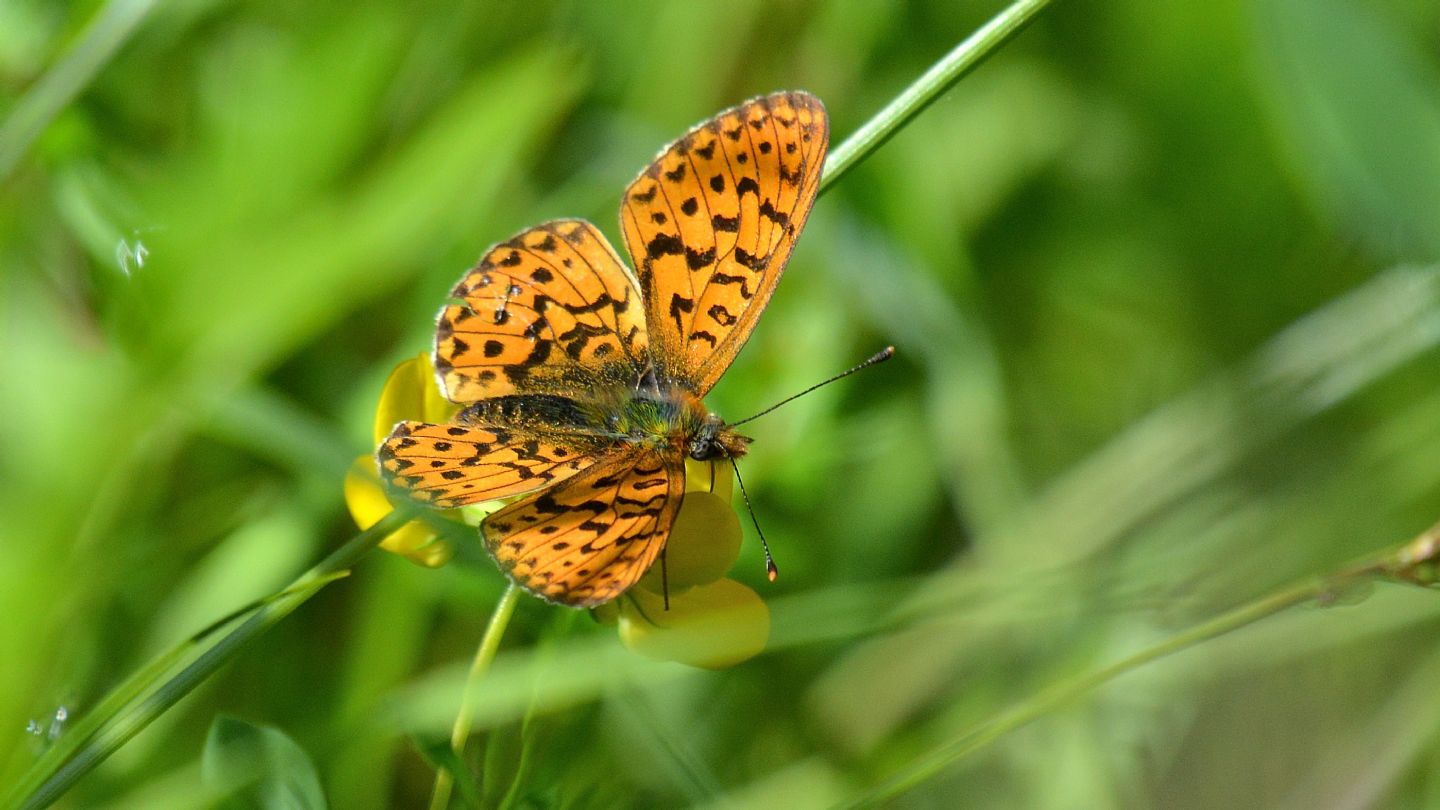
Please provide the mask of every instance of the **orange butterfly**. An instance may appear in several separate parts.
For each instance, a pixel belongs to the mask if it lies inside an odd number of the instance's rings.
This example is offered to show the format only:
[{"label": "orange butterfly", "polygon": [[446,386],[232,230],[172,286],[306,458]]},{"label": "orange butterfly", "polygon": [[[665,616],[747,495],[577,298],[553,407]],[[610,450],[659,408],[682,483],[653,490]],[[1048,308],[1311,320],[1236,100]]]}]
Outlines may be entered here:
[{"label": "orange butterfly", "polygon": [[483,520],[481,531],[488,552],[517,584],[546,600],[586,608],[612,600],[641,578],[663,549],[685,490],[685,457],[704,460],[741,457],[750,441],[705,408],[701,400],[731,364],[770,299],[816,196],[828,143],[828,122],[822,102],[805,92],[782,92],[748,101],[695,127],[664,150],[625,191],[620,212],[624,238],[639,274],[631,273],[596,227],[583,220],[558,220],[529,229],[490,249],[452,291],[459,302],[444,307],[438,321],[434,359],[441,390],[449,400],[466,405],[451,425],[400,422],[377,453],[385,480],[425,503],[446,508],[530,493]]}]

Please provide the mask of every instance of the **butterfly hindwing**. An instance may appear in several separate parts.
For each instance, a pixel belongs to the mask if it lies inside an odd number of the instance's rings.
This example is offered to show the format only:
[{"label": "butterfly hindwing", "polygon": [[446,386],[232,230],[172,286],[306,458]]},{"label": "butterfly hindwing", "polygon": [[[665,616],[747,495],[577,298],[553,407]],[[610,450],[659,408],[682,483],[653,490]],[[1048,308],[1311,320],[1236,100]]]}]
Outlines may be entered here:
[{"label": "butterfly hindwing", "polygon": [[596,440],[584,436],[543,438],[517,430],[456,425],[439,425],[408,421],[399,423],[381,445],[378,458],[382,477],[391,485],[408,493],[411,497],[437,507],[450,508],[524,494],[563,481],[594,464],[599,446]]},{"label": "butterfly hindwing", "polygon": [[512,579],[527,590],[547,600],[575,607],[591,607],[614,599],[643,575],[663,549],[685,490],[684,460],[678,451],[629,445],[617,449],[584,471],[547,490],[529,496],[487,517],[481,527],[487,550]]},{"label": "butterfly hindwing", "polygon": [[699,125],[669,147],[630,185],[622,199],[621,221],[626,243],[634,261],[645,302],[650,344],[655,363],[668,378],[685,382],[700,396],[714,385],[748,338],[777,283],[816,197],[828,143],[828,122],[822,102],[805,92],[786,92],[753,99]]},{"label": "butterfly hindwing", "polygon": [[569,393],[602,384],[633,384],[648,368],[646,330],[639,295],[632,276],[596,227],[582,220],[557,220],[529,229],[491,248],[451,292],[462,302],[444,307],[438,321],[434,359],[442,392],[451,402],[466,403],[508,394],[530,392]]}]

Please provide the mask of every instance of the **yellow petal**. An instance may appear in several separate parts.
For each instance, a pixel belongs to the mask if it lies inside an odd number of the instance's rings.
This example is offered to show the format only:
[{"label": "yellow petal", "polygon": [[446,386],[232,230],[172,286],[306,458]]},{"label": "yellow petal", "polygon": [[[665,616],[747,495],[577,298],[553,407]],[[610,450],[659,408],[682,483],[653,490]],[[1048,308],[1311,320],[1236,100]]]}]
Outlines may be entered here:
[{"label": "yellow petal", "polygon": [[687,457],[686,462],[686,492],[703,491],[714,495],[728,503],[732,501],[734,485],[734,475],[729,461],[697,461]]},{"label": "yellow petal", "polygon": [[664,568],[658,559],[638,584],[654,593],[663,593],[667,582],[672,595],[691,587],[716,581],[725,575],[738,559],[743,535],[739,518],[730,503],[708,492],[687,491],[665,547]]},{"label": "yellow petal", "polygon": [[[344,486],[345,501],[353,519],[361,529],[369,528],[391,512],[393,508],[378,478],[374,456],[365,455],[357,458],[345,477]],[[403,555],[415,562],[430,567],[443,566],[453,555],[454,551],[450,544],[441,539],[420,521],[412,521],[389,535],[379,544],[382,549]]]},{"label": "yellow petal", "polygon": [[389,435],[396,423],[407,420],[414,420],[440,424],[448,422],[458,410],[458,406],[445,400],[439,391],[432,362],[428,354],[421,354],[397,365],[388,377],[378,402],[374,425],[374,434],[377,445]]},{"label": "yellow petal", "polygon": [[724,579],[672,596],[668,612],[660,596],[641,589],[632,589],[621,599],[619,629],[621,641],[633,651],[654,659],[674,661],[697,667],[720,669],[735,665],[763,651],[769,635],[770,623],[768,608],[753,590],[735,580]]},{"label": "yellow petal", "polygon": [[424,377],[423,416],[423,421],[439,424],[451,422],[461,407],[445,399],[440,390],[437,377],[430,354],[423,354],[419,358],[423,366]]}]

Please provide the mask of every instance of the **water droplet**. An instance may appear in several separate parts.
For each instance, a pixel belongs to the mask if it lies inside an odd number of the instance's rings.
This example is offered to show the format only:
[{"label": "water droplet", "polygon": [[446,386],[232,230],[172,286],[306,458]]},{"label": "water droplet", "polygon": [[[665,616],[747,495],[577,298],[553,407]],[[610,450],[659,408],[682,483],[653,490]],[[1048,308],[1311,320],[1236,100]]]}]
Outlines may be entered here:
[{"label": "water droplet", "polygon": [[132,271],[143,268],[148,257],[149,253],[148,249],[137,236],[133,246],[123,238],[119,240],[115,252],[116,261],[120,269],[127,277],[132,275]]},{"label": "water droplet", "polygon": [[42,732],[41,725],[36,720],[32,719],[26,723],[26,732],[34,736],[41,736]]},{"label": "water droplet", "polygon": [[122,273],[128,277],[131,275],[131,265],[132,257],[129,245],[123,237],[119,241],[115,249],[115,255],[116,261]]},{"label": "water droplet", "polygon": [[69,716],[68,708],[62,705],[57,708],[49,725],[48,731],[45,735],[48,741],[53,742],[59,738],[65,729],[66,722]]},{"label": "water droplet", "polygon": [[116,262],[120,269],[127,277],[132,275],[132,271],[143,268],[149,255],[149,251],[142,241],[140,236],[141,232],[157,230],[157,228],[145,228],[132,231],[133,245],[123,237],[119,240],[115,250]]}]

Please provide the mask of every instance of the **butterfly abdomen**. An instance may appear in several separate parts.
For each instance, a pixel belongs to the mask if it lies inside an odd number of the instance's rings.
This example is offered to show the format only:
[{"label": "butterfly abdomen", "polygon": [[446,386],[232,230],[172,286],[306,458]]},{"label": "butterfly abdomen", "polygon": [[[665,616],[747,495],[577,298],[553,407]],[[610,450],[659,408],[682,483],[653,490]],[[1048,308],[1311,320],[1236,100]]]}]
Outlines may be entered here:
[{"label": "butterfly abdomen", "polygon": [[602,417],[597,408],[579,400],[552,394],[519,394],[494,397],[478,401],[465,408],[456,417],[457,423],[490,427],[527,429],[532,431],[588,434],[597,432],[602,423]]}]

